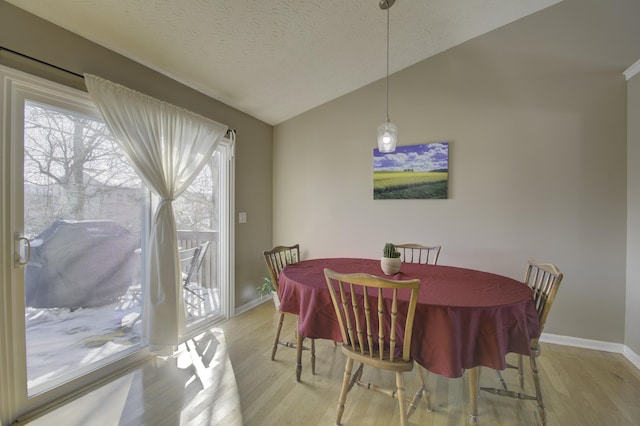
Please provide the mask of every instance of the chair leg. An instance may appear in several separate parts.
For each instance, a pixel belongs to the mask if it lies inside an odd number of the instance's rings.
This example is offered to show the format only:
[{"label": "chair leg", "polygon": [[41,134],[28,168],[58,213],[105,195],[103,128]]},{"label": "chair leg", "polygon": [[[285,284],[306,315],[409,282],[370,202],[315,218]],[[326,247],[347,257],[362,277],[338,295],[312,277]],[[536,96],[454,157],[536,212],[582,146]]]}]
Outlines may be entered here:
[{"label": "chair leg", "polygon": [[495,370],[496,375],[502,387],[505,391],[508,390],[507,384],[506,383],[500,370]]},{"label": "chair leg", "polygon": [[300,382],[301,378],[302,366],[302,354],[304,337],[298,332],[296,332],[297,339],[296,354],[296,361],[297,359],[296,368],[296,378],[297,382]]},{"label": "chair leg", "polygon": [[430,396],[428,388],[426,383],[428,371],[421,366],[416,363],[416,368],[418,372],[421,382],[421,386],[416,393],[410,402],[407,417],[408,418],[414,413],[417,408],[417,405],[420,398],[425,401],[427,407],[427,411],[432,412],[432,408],[430,402]]},{"label": "chair leg", "polygon": [[202,300],[204,300],[204,297],[201,295],[200,295],[192,289],[188,287],[188,284],[184,284],[183,286],[184,290],[188,291],[189,292],[198,298]]},{"label": "chair leg", "polygon": [[396,380],[397,394],[396,396],[398,400],[400,412],[401,419],[400,426],[407,426],[407,410],[405,400],[405,393],[403,376],[402,372],[396,372]]},{"label": "chair leg", "polygon": [[468,378],[469,382],[469,412],[470,410],[469,424],[479,424],[478,409],[478,398],[480,374],[480,367],[474,367],[469,370]]},{"label": "chair leg", "polygon": [[349,392],[353,387],[355,385],[361,380],[363,372],[364,364],[362,363],[361,362],[355,373],[353,373],[348,387],[347,392]]},{"label": "chair leg", "polygon": [[518,372],[519,384],[522,390],[523,388],[524,390],[524,374],[523,359],[523,355],[518,355]]},{"label": "chair leg", "polygon": [[347,394],[349,390],[349,385],[351,381],[351,375],[353,367],[353,359],[347,357],[347,362],[346,362],[343,380],[341,391],[339,398],[338,405],[337,409],[338,409],[336,420],[336,424],[337,426],[341,424],[341,419],[344,411],[346,399]]},{"label": "chair leg", "polygon": [[311,339],[311,362],[312,374],[314,375],[316,374],[315,367],[316,358],[315,353],[315,339]]},{"label": "chair leg", "polygon": [[536,394],[536,398],[538,405],[538,411],[541,418],[541,423],[543,426],[547,424],[546,419],[546,411],[544,403],[543,398],[540,382],[539,373],[536,359],[539,353],[539,348],[535,348],[538,350],[532,352],[530,359],[530,363]]},{"label": "chair leg", "polygon": [[283,325],[284,317],[285,314],[281,312],[278,324],[275,338],[272,350],[272,354],[271,358],[272,362],[275,358],[275,355],[278,347],[280,336],[281,330]]}]

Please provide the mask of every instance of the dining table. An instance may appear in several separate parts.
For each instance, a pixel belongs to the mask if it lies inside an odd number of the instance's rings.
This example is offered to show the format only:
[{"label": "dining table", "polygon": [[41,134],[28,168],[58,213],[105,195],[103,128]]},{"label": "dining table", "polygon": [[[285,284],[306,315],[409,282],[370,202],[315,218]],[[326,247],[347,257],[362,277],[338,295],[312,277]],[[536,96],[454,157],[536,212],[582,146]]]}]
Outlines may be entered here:
[{"label": "dining table", "polygon": [[[280,272],[278,293],[281,311],[298,315],[298,348],[302,347],[302,338],[325,339],[341,342],[342,336],[324,274],[325,268],[341,273],[364,273],[395,280],[419,279],[421,283],[415,314],[410,354],[416,362],[430,372],[450,378],[461,377],[466,371],[468,375],[470,423],[479,423],[477,401],[479,370],[481,366],[503,371],[507,366],[506,357],[508,353],[530,355],[530,339],[540,337],[539,321],[531,289],[520,281],[505,276],[478,270],[452,266],[403,263],[400,272],[391,276],[385,275],[381,269],[379,259],[349,258],[320,258],[301,261],[288,265]],[[301,356],[298,352],[298,366],[301,370]]]}]

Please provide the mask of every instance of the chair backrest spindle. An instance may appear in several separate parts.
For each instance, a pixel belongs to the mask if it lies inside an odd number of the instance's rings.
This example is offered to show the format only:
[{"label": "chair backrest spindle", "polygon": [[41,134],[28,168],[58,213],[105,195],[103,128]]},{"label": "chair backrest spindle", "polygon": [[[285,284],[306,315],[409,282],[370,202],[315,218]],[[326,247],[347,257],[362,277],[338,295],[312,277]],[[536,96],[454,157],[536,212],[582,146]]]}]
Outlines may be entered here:
[{"label": "chair backrest spindle", "polygon": [[[369,357],[392,362],[399,358],[405,361],[410,360],[410,345],[420,280],[392,280],[367,274],[341,274],[325,269],[327,283],[343,338],[343,344],[350,346],[353,350]],[[402,355],[398,356],[399,345],[402,340]],[[377,306],[377,316],[372,311],[372,306]],[[400,330],[404,333],[399,335]]]},{"label": "chair backrest spindle", "polygon": [[285,266],[293,263],[297,263],[300,259],[300,254],[299,243],[291,246],[277,246],[269,250],[264,251],[263,255],[269,271],[270,276],[276,290],[278,290],[278,282],[280,273]]},{"label": "chair backrest spindle", "polygon": [[395,244],[396,249],[401,253],[402,262],[406,263],[427,264],[436,265],[440,254],[441,246],[428,246],[412,243],[408,243],[404,244]]},{"label": "chair backrest spindle", "polygon": [[563,273],[553,264],[544,264],[529,260],[524,279],[524,283],[532,289],[535,306],[538,314],[540,326],[540,333],[543,329],[548,315],[563,277]]}]

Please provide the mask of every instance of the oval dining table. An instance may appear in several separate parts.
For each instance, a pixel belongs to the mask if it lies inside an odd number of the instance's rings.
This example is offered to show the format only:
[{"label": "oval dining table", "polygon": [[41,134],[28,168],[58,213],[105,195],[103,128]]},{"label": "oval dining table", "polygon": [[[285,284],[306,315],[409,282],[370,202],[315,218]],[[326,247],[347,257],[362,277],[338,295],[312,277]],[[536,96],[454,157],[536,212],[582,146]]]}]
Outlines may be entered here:
[{"label": "oval dining table", "polygon": [[[530,288],[517,280],[496,274],[460,267],[403,263],[400,272],[392,276],[385,275],[380,268],[380,260],[353,258],[324,258],[301,261],[287,266],[282,270],[279,280],[280,311],[298,315],[298,349],[302,347],[302,338],[325,339],[341,342],[342,337],[324,274],[325,267],[340,273],[365,273],[396,280],[420,279],[421,283],[415,315],[411,351],[413,359],[428,371],[450,378],[461,377],[466,369],[469,375],[469,401],[470,423],[478,423],[477,395],[479,374],[478,367],[483,366],[502,371],[507,365],[505,357],[507,353],[530,354],[530,340],[539,336],[539,321]],[[301,355],[298,351],[298,379],[301,368]]]}]

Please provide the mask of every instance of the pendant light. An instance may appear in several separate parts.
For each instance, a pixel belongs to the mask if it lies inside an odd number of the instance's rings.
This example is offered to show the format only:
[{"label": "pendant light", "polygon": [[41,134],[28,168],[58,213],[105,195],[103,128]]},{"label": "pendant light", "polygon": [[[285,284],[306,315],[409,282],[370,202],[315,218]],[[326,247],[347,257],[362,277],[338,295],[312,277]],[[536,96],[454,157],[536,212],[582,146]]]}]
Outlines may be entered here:
[{"label": "pendant light", "polygon": [[396,0],[379,0],[379,8],[387,11],[387,41],[386,86],[386,121],[379,126],[377,130],[378,150],[384,153],[394,152],[396,148],[398,129],[396,125],[390,122],[388,109],[389,99],[388,81],[389,73],[389,25],[390,21],[389,16],[389,10]]}]

